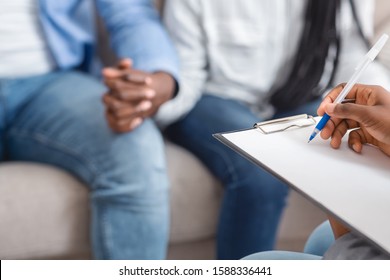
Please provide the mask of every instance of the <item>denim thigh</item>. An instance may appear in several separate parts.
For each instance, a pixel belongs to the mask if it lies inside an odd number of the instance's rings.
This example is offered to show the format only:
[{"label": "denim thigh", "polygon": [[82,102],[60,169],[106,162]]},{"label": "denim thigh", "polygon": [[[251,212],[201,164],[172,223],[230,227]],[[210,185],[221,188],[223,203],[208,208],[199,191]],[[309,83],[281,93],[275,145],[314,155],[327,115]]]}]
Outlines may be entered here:
[{"label": "denim thigh", "polygon": [[166,131],[167,134],[173,141],[186,148],[202,160],[209,168],[224,184],[238,180],[240,169],[239,163],[244,163],[242,173],[247,174],[248,170],[245,170],[248,162],[239,155],[215,139],[212,134],[252,127],[255,122],[259,121],[259,118],[249,110],[247,106],[237,101],[218,97],[210,95],[203,95],[199,102],[191,112],[183,119],[169,127]]},{"label": "denim thigh", "polygon": [[165,257],[169,225],[169,211],[168,182],[163,140],[159,131],[152,120],[148,119],[133,132],[120,134],[111,131],[104,116],[104,107],[100,98],[106,89],[100,82],[88,75],[77,72],[65,72],[55,75],[17,110],[6,131],[6,143],[9,160],[29,161],[45,163],[65,169],[87,184],[91,191],[90,193],[92,220],[91,229],[93,256],[99,259],[160,259]]},{"label": "denim thigh", "polygon": [[5,97],[3,91],[3,85],[0,81],[0,163],[3,159],[4,155],[3,156],[4,143],[4,139],[5,133],[4,135],[5,125]]},{"label": "denim thigh", "polygon": [[[152,180],[151,176],[146,175],[151,171],[161,175],[158,179],[165,183],[165,161],[163,140],[159,131],[152,120],[147,120],[138,128],[130,133],[120,134],[114,132],[108,127],[104,114],[104,108],[101,98],[106,89],[101,83],[92,77],[80,72],[65,72],[55,76],[28,101],[16,114],[6,133],[6,143],[10,160],[36,161],[56,165],[69,171],[94,188],[104,185],[104,178],[111,176],[121,176],[121,180],[128,182]],[[151,182],[151,185],[161,185],[157,182]]]},{"label": "denim thigh", "polygon": [[190,151],[198,157],[223,184],[225,188],[219,220],[217,241],[217,257],[221,259],[238,259],[255,252],[273,249],[277,228],[288,192],[286,185],[272,175],[252,163],[228,147],[222,144],[212,136],[215,133],[242,129],[251,127],[260,120],[246,105],[237,101],[209,95],[204,95],[190,113],[184,118],[168,128],[167,133],[172,140]]}]

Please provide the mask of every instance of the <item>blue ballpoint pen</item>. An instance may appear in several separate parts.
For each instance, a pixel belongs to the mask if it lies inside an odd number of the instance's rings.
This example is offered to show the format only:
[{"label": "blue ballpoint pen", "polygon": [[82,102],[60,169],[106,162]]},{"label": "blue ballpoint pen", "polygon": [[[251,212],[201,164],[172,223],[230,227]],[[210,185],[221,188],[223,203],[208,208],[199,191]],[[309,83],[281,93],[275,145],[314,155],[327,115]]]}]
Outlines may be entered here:
[{"label": "blue ballpoint pen", "polygon": [[[383,34],[380,38],[364,57],[362,61],[356,68],[354,73],[343,89],[333,103],[341,103],[349,92],[357,82],[363,72],[376,57],[379,53],[387,41],[389,36],[387,34]],[[308,143],[314,139],[319,132],[323,129],[330,118],[330,116],[325,113],[319,122],[314,129],[309,139]]]}]

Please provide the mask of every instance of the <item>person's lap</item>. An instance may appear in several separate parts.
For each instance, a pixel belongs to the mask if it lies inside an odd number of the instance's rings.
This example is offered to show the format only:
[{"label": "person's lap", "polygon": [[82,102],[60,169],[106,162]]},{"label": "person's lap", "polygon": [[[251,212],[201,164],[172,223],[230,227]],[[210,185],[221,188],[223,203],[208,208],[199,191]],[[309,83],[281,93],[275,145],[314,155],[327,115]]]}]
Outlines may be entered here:
[{"label": "person's lap", "polygon": [[[242,259],[253,260],[319,260],[334,241],[334,237],[332,231],[328,222],[324,222],[324,223],[320,225],[312,232],[307,241],[305,245],[304,252],[278,251],[279,250],[271,251],[265,251],[256,253],[248,256]],[[276,112],[274,118],[279,118],[286,117],[299,114],[307,114],[311,115],[316,116],[316,111],[321,101],[322,100],[318,99],[291,110],[286,111],[282,111]]]},{"label": "person's lap", "polygon": [[287,251],[278,251],[274,250],[276,251],[266,251],[257,253],[244,257],[243,260],[320,260],[321,256],[310,254],[297,252]]},{"label": "person's lap", "polygon": [[[238,258],[253,252],[273,249],[276,232],[282,210],[284,206],[288,189],[284,184],[270,174],[254,165],[214,139],[212,134],[216,133],[243,129],[252,127],[254,123],[261,121],[258,116],[251,112],[247,106],[237,101],[204,94],[193,110],[181,120],[171,126],[167,130],[167,135],[175,142],[195,154],[224,185],[226,189],[222,205],[218,233],[218,257],[223,258]],[[285,114],[294,114],[307,110],[312,114],[318,103],[308,105],[289,112],[278,112],[274,117],[281,117]]]},{"label": "person's lap", "polygon": [[285,202],[288,190],[286,186],[273,176],[262,170],[213,138],[212,134],[215,133],[251,127],[258,119],[246,106],[235,101],[204,95],[192,111],[182,120],[176,123],[167,129],[167,134],[170,139],[195,154],[224,185],[225,191],[221,209],[218,231],[218,258],[236,259],[260,250],[269,250],[273,248],[278,224]]},{"label": "person's lap", "polygon": [[247,256],[242,259],[247,260],[317,260],[322,259],[325,253],[335,241],[333,233],[329,222],[326,221],[315,228],[311,234],[306,242],[303,253],[299,252],[285,251],[268,251],[260,252]]},{"label": "person's lap", "polygon": [[[147,120],[133,132],[125,134],[116,134],[110,130],[105,120],[101,96],[106,89],[98,81],[82,73],[69,71],[53,74],[19,82],[13,82],[7,97],[9,101],[7,129],[5,133],[5,146],[8,160],[32,161],[51,164],[67,170],[85,182],[91,188],[92,218],[92,236],[94,253],[96,258],[164,258],[168,234],[168,186],[162,137],[152,121]],[[25,93],[24,97],[18,97],[18,88]],[[35,87],[35,93],[27,90]]]},{"label": "person's lap", "polygon": [[316,255],[323,256],[325,253],[330,247],[334,242],[335,240],[329,221],[326,221],[314,229],[307,240],[304,249],[304,253]]},{"label": "person's lap", "polygon": [[306,114],[314,116],[317,116],[317,109],[321,102],[320,98],[317,99],[312,101],[304,104],[292,109],[283,111],[276,111],[275,116],[274,114],[273,118],[281,118],[296,115],[302,114]]},{"label": "person's lap", "polygon": [[[187,148],[203,160],[207,162],[214,160],[209,155],[216,152],[223,154],[223,151],[230,153],[230,150],[219,143],[213,138],[212,134],[222,132],[238,130],[252,127],[255,122],[263,121],[259,117],[252,113],[247,106],[237,101],[218,97],[204,94],[193,110],[181,120],[167,128],[167,135],[174,140]],[[278,112],[273,116],[276,118],[305,113],[314,115],[318,106],[320,101],[316,100],[307,104],[303,105],[298,108],[287,111]],[[216,161],[208,167],[216,174],[224,173],[219,169],[226,169],[225,163],[218,158],[215,158]]]}]

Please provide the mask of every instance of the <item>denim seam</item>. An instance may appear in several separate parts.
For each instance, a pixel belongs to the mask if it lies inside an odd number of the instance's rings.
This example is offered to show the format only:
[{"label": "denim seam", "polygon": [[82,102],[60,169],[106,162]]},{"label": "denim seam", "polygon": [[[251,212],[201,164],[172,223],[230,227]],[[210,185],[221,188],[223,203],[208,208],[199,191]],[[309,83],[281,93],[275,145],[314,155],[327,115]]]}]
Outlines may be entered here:
[{"label": "denim seam", "polygon": [[[237,188],[239,184],[237,184],[238,180],[238,175],[234,168],[235,164],[232,161],[229,156],[222,148],[223,147],[218,147],[213,145],[209,145],[207,146],[211,151],[215,152],[221,156],[222,160],[224,160],[227,165],[228,166],[227,171],[232,177],[232,181],[229,183],[235,183],[233,188],[232,186],[231,189],[235,189]],[[207,124],[209,131],[212,131],[212,127],[208,127],[210,126]]]},{"label": "denim seam", "polygon": [[42,134],[36,133],[33,134],[26,131],[18,130],[20,131],[14,131],[10,132],[10,135],[14,135],[23,138],[28,139],[32,139],[35,141],[46,145],[46,147],[59,151],[71,156],[76,160],[85,165],[87,170],[91,173],[93,179],[90,185],[94,185],[94,182],[97,178],[99,173],[94,164],[85,157],[84,157],[75,151],[66,146],[50,140],[49,138]]},{"label": "denim seam", "polygon": [[[1,119],[0,122],[2,122],[4,126],[3,128],[5,131],[7,124],[7,115],[8,109],[7,107],[5,93],[2,87],[0,82],[0,110],[4,110],[2,115],[0,115]],[[0,134],[0,137],[5,137],[4,136],[5,134],[2,136]],[[3,142],[3,145],[5,145],[5,142]]]},{"label": "denim seam", "polygon": [[106,259],[111,259],[111,254],[112,242],[110,242],[112,236],[111,232],[112,232],[110,225],[110,223],[108,223],[107,215],[105,209],[105,207],[102,207],[101,219],[102,227],[101,231],[101,235],[105,235],[101,240],[101,241],[103,245],[101,258]]},{"label": "denim seam", "polygon": [[[0,87],[0,106],[4,109],[2,119],[1,121],[3,122],[3,129],[1,137],[0,142],[2,142],[2,147],[0,147],[1,150],[0,161],[6,159],[7,159],[7,150],[6,135],[5,131],[6,131],[9,124],[9,113],[10,109],[7,103],[6,88],[5,86],[2,90]],[[9,85],[6,82],[5,85]]]}]

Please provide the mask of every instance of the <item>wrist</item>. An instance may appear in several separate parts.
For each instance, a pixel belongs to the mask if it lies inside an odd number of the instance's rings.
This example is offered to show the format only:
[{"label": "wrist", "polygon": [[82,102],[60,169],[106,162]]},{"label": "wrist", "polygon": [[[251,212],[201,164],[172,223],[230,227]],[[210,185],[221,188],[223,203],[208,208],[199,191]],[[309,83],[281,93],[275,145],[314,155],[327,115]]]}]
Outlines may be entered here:
[{"label": "wrist", "polygon": [[328,216],[331,227],[334,235],[335,239],[337,239],[346,234],[350,232],[350,230],[342,224],[335,218],[330,216]]},{"label": "wrist", "polygon": [[176,90],[176,82],[174,78],[169,74],[165,72],[156,72],[151,75],[152,77],[152,86],[155,91],[156,91],[157,95],[158,96],[162,99],[163,103],[169,100],[174,97]]}]

